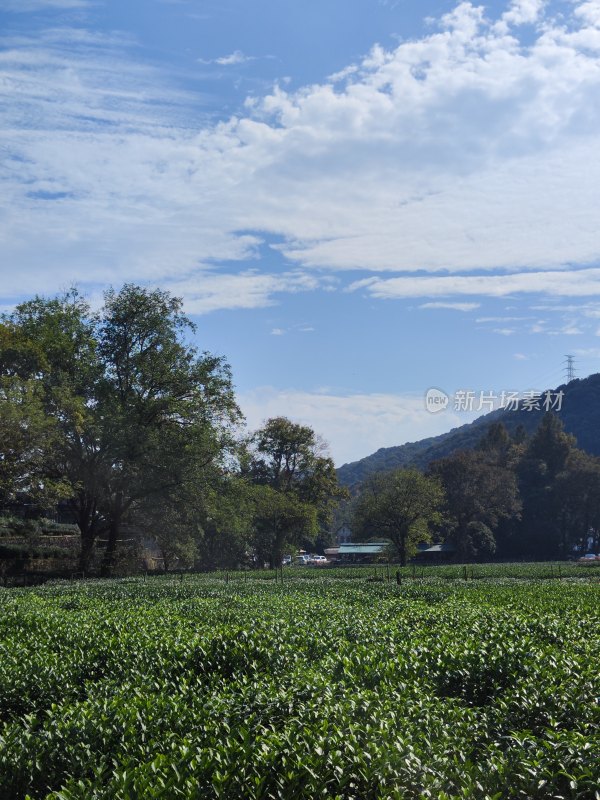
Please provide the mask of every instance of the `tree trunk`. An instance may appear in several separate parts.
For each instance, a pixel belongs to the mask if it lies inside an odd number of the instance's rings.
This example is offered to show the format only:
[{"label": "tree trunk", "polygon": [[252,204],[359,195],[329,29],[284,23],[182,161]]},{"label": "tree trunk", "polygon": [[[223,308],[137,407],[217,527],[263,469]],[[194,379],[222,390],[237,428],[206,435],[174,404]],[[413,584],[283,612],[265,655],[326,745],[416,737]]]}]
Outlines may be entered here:
[{"label": "tree trunk", "polygon": [[406,534],[399,532],[394,543],[398,552],[401,567],[405,567],[407,562],[407,548],[406,544],[407,538]]},{"label": "tree trunk", "polygon": [[94,502],[87,499],[80,498],[71,502],[71,511],[76,523],[79,527],[81,536],[80,545],[79,567],[84,576],[89,575],[91,570],[97,531],[96,508]]},{"label": "tree trunk", "polygon": [[84,576],[90,575],[92,560],[94,552],[95,538],[94,532],[88,528],[85,530],[81,530],[81,545],[79,563],[80,570]]},{"label": "tree trunk", "polygon": [[567,524],[564,512],[561,516],[560,527],[560,544],[561,556],[565,561],[568,555],[567,532]]},{"label": "tree trunk", "polygon": [[286,537],[285,535],[286,531],[279,531],[276,535],[276,537],[269,555],[269,569],[275,569],[281,566],[283,555],[283,548]]},{"label": "tree trunk", "polygon": [[116,498],[115,505],[110,517],[110,521],[108,531],[108,537],[104,556],[101,569],[101,575],[104,577],[112,577],[115,565],[119,531],[123,512],[122,505],[122,494],[118,493]]}]

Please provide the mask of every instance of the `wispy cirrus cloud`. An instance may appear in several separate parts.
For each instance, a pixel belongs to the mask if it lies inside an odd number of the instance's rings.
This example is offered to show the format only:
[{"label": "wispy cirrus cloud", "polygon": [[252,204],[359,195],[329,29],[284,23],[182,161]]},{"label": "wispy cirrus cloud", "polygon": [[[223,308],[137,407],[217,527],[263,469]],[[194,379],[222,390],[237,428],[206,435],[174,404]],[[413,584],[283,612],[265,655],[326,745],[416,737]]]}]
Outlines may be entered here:
[{"label": "wispy cirrus cloud", "polygon": [[[185,310],[191,314],[205,314],[215,310],[263,308],[274,304],[276,296],[283,293],[294,293],[312,291],[318,288],[321,282],[318,276],[307,274],[297,271],[275,275],[262,273],[256,270],[233,274],[226,274],[208,270],[199,271],[187,278],[163,282],[163,285],[175,295],[185,298]],[[273,329],[279,333],[285,333],[284,329]]]},{"label": "wispy cirrus cloud", "polygon": [[449,297],[455,295],[477,295],[492,297],[504,297],[522,294],[546,294],[561,297],[586,297],[600,294],[600,268],[590,268],[573,271],[560,270],[554,271],[525,272],[497,275],[458,275],[435,277],[366,278],[355,282],[349,288],[353,290],[364,290],[373,297],[380,299],[399,299],[419,297]]},{"label": "wispy cirrus cloud", "polygon": [[455,302],[434,301],[420,304],[419,308],[424,309],[447,309],[465,312],[471,311],[479,308],[481,304],[476,302]]},{"label": "wispy cirrus cloud", "polygon": [[270,335],[279,336],[283,336],[287,334],[296,333],[311,333],[315,332],[315,328],[313,326],[304,324],[296,324],[289,327],[284,328],[280,327],[275,327],[270,330]]},{"label": "wispy cirrus cloud", "polygon": [[4,10],[12,12],[23,13],[44,10],[69,10],[85,8],[92,6],[92,0],[3,0],[0,3],[0,10]]},{"label": "wispy cirrus cloud", "polygon": [[261,426],[267,418],[284,415],[299,423],[311,425],[315,430],[327,431],[330,451],[337,466],[363,457],[381,447],[397,444],[437,435],[447,430],[449,426],[456,426],[469,421],[478,414],[458,414],[451,410],[439,416],[426,411],[424,393],[396,394],[370,393],[342,394],[327,388],[322,391],[304,391],[296,389],[281,389],[265,386],[241,394],[238,399],[250,429],[255,429]]}]

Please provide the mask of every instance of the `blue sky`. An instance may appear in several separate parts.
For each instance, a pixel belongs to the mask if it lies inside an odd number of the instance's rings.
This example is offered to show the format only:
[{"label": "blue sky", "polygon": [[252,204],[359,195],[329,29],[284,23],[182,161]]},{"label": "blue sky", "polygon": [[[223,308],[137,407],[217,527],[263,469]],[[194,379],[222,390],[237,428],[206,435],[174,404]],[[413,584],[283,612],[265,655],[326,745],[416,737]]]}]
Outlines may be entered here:
[{"label": "blue sky", "polygon": [[432,385],[447,391],[539,391],[562,382],[564,354],[573,353],[579,376],[598,371],[600,360],[600,0],[511,0],[482,4],[444,0],[254,0],[0,0],[0,305],[5,309],[37,292],[51,295],[75,283],[98,304],[104,288],[127,281],[165,288],[184,299],[187,312],[198,323],[197,346],[227,356],[250,428],[279,413],[314,426],[327,442],[338,465],[389,446],[443,432],[476,416],[450,408],[434,416],[425,410],[424,393]]}]

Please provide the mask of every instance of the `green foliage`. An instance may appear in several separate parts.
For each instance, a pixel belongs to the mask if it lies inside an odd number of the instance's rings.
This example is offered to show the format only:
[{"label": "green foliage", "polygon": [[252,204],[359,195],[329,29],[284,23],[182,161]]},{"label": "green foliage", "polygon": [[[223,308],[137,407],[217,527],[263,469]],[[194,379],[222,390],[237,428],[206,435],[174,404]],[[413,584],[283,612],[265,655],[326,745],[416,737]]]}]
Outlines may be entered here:
[{"label": "green foliage", "polygon": [[[457,561],[484,560],[491,557],[568,558],[572,553],[600,550],[600,459],[577,449],[574,438],[565,432],[562,422],[556,415],[549,413],[543,416],[538,428],[528,438],[517,426],[512,437],[503,423],[497,421],[492,423],[473,449],[460,450],[430,464],[428,474],[440,480],[445,494],[443,519],[435,535],[455,544]],[[362,518],[368,490],[353,498],[352,505],[362,513],[356,516],[355,529],[366,531]],[[372,482],[385,481],[384,477],[375,477]]]},{"label": "green foliage", "polygon": [[71,554],[67,552],[64,548],[53,546],[28,546],[16,544],[0,544],[0,559],[32,559],[55,558],[69,558]]},{"label": "green foliage", "polygon": [[[482,449],[474,451],[462,451],[433,463],[429,471],[440,480],[445,490],[445,527],[450,538],[455,542],[459,559],[466,560],[493,555],[496,548],[494,532],[501,520],[517,517],[521,508],[516,478],[513,471],[501,465],[506,459],[506,450],[503,451],[503,444],[497,444],[498,432],[492,431],[489,439],[485,440]],[[504,437],[499,433],[501,443]]]},{"label": "green foliage", "polygon": [[[567,557],[575,541],[577,534],[580,541],[587,533],[574,523],[572,511],[576,495],[572,494],[573,483],[578,483],[583,476],[570,468],[577,463],[583,468],[583,455],[576,450],[574,438],[565,433],[562,423],[555,415],[547,414],[525,448],[516,469],[523,503],[523,523],[519,530],[521,549],[525,554],[534,553],[552,557]],[[588,528],[596,521],[590,518]],[[573,527],[579,527],[576,534]]]},{"label": "green foliage", "polygon": [[301,501],[292,492],[281,492],[264,485],[254,487],[253,497],[254,503],[254,535],[253,542],[260,564],[271,561],[271,567],[280,564],[285,546],[296,545],[303,540],[314,538],[318,531],[317,510],[315,506]]},{"label": "green foliage", "polygon": [[429,578],[396,584],[367,582],[357,569],[290,579],[284,584],[236,576],[228,582],[211,577],[93,582],[0,592],[0,796],[5,800],[87,800],[201,798],[384,800],[493,800],[517,798],[593,800],[600,781],[600,693],[598,681],[600,585],[590,577],[569,581],[544,580],[552,565],[494,565],[494,579],[469,581],[443,579],[449,568],[428,571]]},{"label": "green foliage", "polygon": [[41,534],[42,529],[40,521],[33,519],[29,519],[8,515],[2,515],[0,518],[0,535],[28,537]]},{"label": "green foliage", "polygon": [[[119,292],[107,291],[103,309],[96,315],[74,289],[55,299],[37,297],[19,305],[0,327],[0,443],[0,500],[23,493],[37,501],[42,488],[46,499],[65,498],[82,535],[81,569],[89,570],[95,541],[101,533],[106,539],[104,571],[112,571],[122,522],[134,520],[144,502],[151,497],[173,507],[173,496],[185,484],[195,484],[197,494],[212,476],[222,470],[233,450],[233,431],[240,415],[235,403],[229,368],[222,358],[199,353],[185,343],[184,334],[194,327],[181,311],[181,301],[160,290],[150,290],[127,284]],[[13,426],[19,435],[3,434]]]},{"label": "green foliage", "polygon": [[36,521],[39,525],[43,534],[51,536],[53,535],[57,536],[66,535],[75,535],[79,533],[77,526],[69,523],[62,523],[46,518],[42,518]]},{"label": "green foliage", "polygon": [[59,440],[59,430],[56,420],[46,412],[40,387],[32,380],[27,380],[14,375],[4,375],[0,375],[0,506],[14,501],[24,495],[42,507],[49,507],[69,494],[69,484],[60,475],[48,475],[46,468],[47,461]]},{"label": "green foliage", "polygon": [[339,487],[333,461],[324,454],[324,447],[310,427],[297,424],[283,417],[269,419],[253,436],[244,466],[244,473],[254,488],[254,545],[260,560],[268,560],[272,566],[280,563],[285,545],[292,546],[300,544],[302,540],[313,541],[320,528],[324,531],[330,523],[336,503],[348,493]]},{"label": "green foliage", "polygon": [[543,464],[545,473],[551,480],[565,468],[570,452],[575,448],[576,438],[565,433],[563,424],[555,414],[547,413],[544,417],[527,446],[525,453],[525,459]]},{"label": "green foliage", "polygon": [[367,481],[355,506],[353,526],[354,533],[368,539],[375,536],[382,538],[389,538],[396,550],[401,564],[405,565],[408,558],[415,552],[417,544],[421,541],[428,541],[430,537],[430,525],[439,522],[444,495],[440,482],[435,478],[425,476],[416,470],[396,470],[391,472],[374,475]]},{"label": "green foliage", "polygon": [[466,527],[466,549],[469,559],[476,559],[487,560],[493,556],[496,550],[496,543],[493,531],[484,523],[478,520],[471,520]]}]

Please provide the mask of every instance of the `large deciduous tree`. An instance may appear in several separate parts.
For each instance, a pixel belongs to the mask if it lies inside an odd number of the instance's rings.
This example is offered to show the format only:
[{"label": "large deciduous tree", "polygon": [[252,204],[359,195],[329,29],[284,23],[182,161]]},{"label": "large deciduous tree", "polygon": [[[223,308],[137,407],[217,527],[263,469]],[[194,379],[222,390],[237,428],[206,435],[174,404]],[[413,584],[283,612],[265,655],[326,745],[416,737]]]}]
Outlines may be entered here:
[{"label": "large deciduous tree", "polygon": [[406,564],[409,557],[415,552],[417,544],[421,541],[428,541],[430,537],[430,526],[440,521],[440,511],[444,496],[442,487],[436,478],[428,477],[413,469],[399,469],[389,472],[377,473],[367,480],[356,503],[354,514],[353,529],[360,535],[370,537],[378,536],[392,540],[402,567]]},{"label": "large deciduous tree", "polygon": [[206,353],[201,356],[183,341],[183,334],[194,327],[183,314],[180,300],[160,291],[147,291],[127,285],[118,293],[111,291],[106,294],[104,311],[98,326],[98,353],[104,367],[103,381],[99,394],[104,413],[106,439],[113,458],[104,488],[109,524],[104,571],[111,570],[121,521],[131,508],[148,496],[168,495],[178,491],[181,484],[192,480],[199,489],[233,444],[230,427],[239,413],[235,404],[229,369],[221,358]]},{"label": "large deciduous tree", "polygon": [[347,493],[339,487],[333,461],[326,455],[324,446],[310,427],[295,423],[283,416],[268,420],[252,437],[247,461],[244,472],[254,487],[254,506],[255,549],[259,558],[267,558],[272,566],[280,563],[285,544],[298,544],[304,539],[311,539],[330,522],[333,507]]},{"label": "large deciduous tree", "polygon": [[30,381],[41,394],[45,416],[53,421],[60,434],[45,454],[43,469],[48,480],[61,480],[70,486],[68,505],[82,533],[81,567],[88,571],[95,543],[101,534],[106,542],[103,573],[112,573],[122,522],[136,513],[145,499],[162,496],[166,501],[186,483],[193,482],[198,490],[218,472],[233,444],[232,430],[240,416],[234,398],[229,367],[221,358],[194,350],[183,338],[194,327],[182,311],[182,302],[165,292],[126,285],[119,292],[107,291],[103,309],[95,315],[75,290],[55,299],[36,298],[19,306],[4,322],[5,333],[0,354],[0,375]]}]

